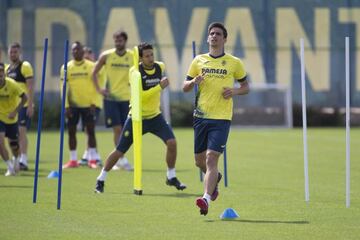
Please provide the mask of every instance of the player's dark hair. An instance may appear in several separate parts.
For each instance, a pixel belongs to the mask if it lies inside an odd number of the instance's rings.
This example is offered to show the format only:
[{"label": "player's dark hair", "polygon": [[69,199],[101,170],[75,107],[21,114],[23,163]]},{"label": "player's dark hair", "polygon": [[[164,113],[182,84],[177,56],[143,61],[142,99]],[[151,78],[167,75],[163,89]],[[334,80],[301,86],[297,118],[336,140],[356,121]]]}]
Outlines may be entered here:
[{"label": "player's dark hair", "polygon": [[146,42],[143,42],[138,45],[139,55],[141,57],[143,57],[143,50],[152,49],[153,49],[153,46],[150,44]]},{"label": "player's dark hair", "polygon": [[20,43],[16,42],[12,43],[10,46],[10,48],[14,48],[21,49],[21,47]]},{"label": "player's dark hair", "polygon": [[73,44],[77,45],[83,48],[83,46],[81,42],[79,41],[75,41]]},{"label": "player's dark hair", "polygon": [[113,37],[117,36],[115,35],[119,35],[126,40],[125,41],[129,40],[128,39],[128,36],[126,32],[121,30],[117,30],[119,31],[114,32]]},{"label": "player's dark hair", "polygon": [[1,62],[0,63],[0,68],[3,68],[1,69],[5,70],[5,64]]},{"label": "player's dark hair", "polygon": [[225,38],[227,38],[227,30],[223,24],[219,22],[214,22],[210,24],[208,28],[208,34],[210,34],[211,29],[214,28],[218,28],[222,29],[224,37]]}]

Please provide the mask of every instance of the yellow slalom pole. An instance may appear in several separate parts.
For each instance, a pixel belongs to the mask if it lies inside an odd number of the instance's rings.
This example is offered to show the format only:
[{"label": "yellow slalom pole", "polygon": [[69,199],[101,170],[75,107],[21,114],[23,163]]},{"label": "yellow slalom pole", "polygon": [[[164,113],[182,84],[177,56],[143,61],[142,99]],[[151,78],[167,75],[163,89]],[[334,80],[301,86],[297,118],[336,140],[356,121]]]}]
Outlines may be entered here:
[{"label": "yellow slalom pole", "polygon": [[133,132],[134,166],[134,194],[138,195],[142,195],[142,94],[142,90],[141,75],[139,71],[139,56],[138,49],[136,46],[134,49],[134,67],[130,71],[131,99],[131,106],[132,124]]}]

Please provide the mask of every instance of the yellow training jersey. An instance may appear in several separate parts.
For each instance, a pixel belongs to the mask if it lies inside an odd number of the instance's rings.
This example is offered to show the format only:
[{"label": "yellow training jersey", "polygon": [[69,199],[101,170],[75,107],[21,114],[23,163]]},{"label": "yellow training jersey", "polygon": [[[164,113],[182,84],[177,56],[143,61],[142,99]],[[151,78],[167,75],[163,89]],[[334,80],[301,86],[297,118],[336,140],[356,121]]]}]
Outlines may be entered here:
[{"label": "yellow training jersey", "polygon": [[187,73],[189,80],[201,74],[205,74],[204,79],[198,86],[198,93],[196,97],[196,108],[193,115],[200,118],[232,120],[233,110],[233,102],[232,98],[228,99],[223,98],[222,94],[224,87],[234,88],[234,80],[243,80],[246,76],[244,66],[241,60],[229,54],[225,54],[219,57],[214,58],[208,54],[198,55],[192,62]]},{"label": "yellow training jersey", "polygon": [[[83,60],[79,62],[72,60],[68,62],[67,69],[67,95],[66,103],[65,107],[78,107],[82,108],[89,107],[92,105],[96,105],[96,99],[97,94],[95,86],[92,79],[92,72],[96,64],[88,60]],[[60,76],[61,74],[61,91],[64,77],[64,66],[62,66]]]},{"label": "yellow training jersey", "polygon": [[111,100],[120,101],[129,101],[130,99],[129,71],[133,64],[133,51],[127,50],[121,57],[116,53],[116,49],[111,49],[104,52],[106,56],[105,69],[107,77],[107,88],[109,91],[110,95],[107,99]]},{"label": "yellow training jersey", "polygon": [[0,88],[0,121],[1,121],[7,124],[12,124],[17,122],[18,120],[18,116],[17,116],[13,119],[8,118],[8,115],[16,109],[19,103],[19,99],[25,92],[18,83],[13,80],[13,79],[6,77],[5,80],[5,84],[4,86]]},{"label": "yellow training jersey", "polygon": [[[28,89],[27,85],[26,80],[30,78],[33,78],[33,69],[30,63],[26,61],[21,61],[19,64],[15,65],[5,65],[5,71],[7,76],[12,79],[16,81],[24,91],[27,95],[28,93]],[[28,106],[28,103],[25,103],[24,107]]]},{"label": "yellow training jersey", "polygon": [[[141,63],[139,65],[139,71],[141,75],[142,81],[142,119],[149,119],[154,117],[161,113],[160,109],[161,95],[161,91],[162,89],[159,83],[163,76],[165,71],[165,67],[164,63],[160,62],[155,62],[153,69],[149,70],[145,69]],[[130,112],[131,115],[131,109]]]}]

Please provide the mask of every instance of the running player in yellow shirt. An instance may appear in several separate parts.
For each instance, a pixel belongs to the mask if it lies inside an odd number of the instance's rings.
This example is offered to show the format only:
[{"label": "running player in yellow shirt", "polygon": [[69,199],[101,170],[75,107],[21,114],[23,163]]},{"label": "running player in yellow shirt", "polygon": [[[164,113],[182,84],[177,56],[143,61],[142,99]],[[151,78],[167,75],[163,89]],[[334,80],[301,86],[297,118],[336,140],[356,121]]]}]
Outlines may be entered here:
[{"label": "running player in yellow shirt", "polygon": [[[71,47],[73,59],[67,63],[67,84],[66,105],[65,103],[67,121],[69,138],[70,160],[62,167],[67,168],[72,168],[80,166],[77,160],[77,154],[76,147],[77,149],[76,128],[80,118],[86,129],[86,133],[88,136],[88,141],[90,160],[87,165],[92,168],[97,168],[95,157],[96,142],[95,131],[95,124],[98,117],[99,109],[96,108],[96,98],[93,97],[96,95],[96,90],[92,80],[92,72],[94,67],[94,63],[85,59],[84,58],[84,53],[82,44],[79,42],[74,42]],[[61,79],[63,82],[64,76],[64,66],[61,67]]]},{"label": "running player in yellow shirt", "polygon": [[[218,160],[226,145],[233,112],[233,102],[232,97],[236,95],[243,95],[249,93],[249,86],[246,80],[246,73],[243,64],[241,60],[231,55],[224,52],[224,47],[227,37],[227,31],[223,24],[219,23],[211,23],[208,28],[208,35],[209,53],[199,55],[192,61],[187,74],[187,78],[184,82],[183,88],[184,92],[191,91],[196,83],[198,86],[198,92],[196,96],[194,115],[194,148],[196,165],[205,173],[204,184],[204,195],[196,200],[196,204],[200,210],[200,214],[207,215],[210,201],[214,201],[218,195],[218,183],[221,179],[221,175],[218,171]],[[241,85],[238,89],[234,87],[234,81],[238,81]]]},{"label": "running player in yellow shirt", "polygon": [[[174,187],[179,190],[183,190],[187,187],[177,179],[175,169],[177,150],[177,145],[175,137],[171,128],[165,120],[160,110],[160,104],[161,90],[167,87],[170,84],[168,78],[164,75],[165,67],[164,63],[154,61],[153,46],[147,43],[143,43],[138,46],[140,59],[139,69],[142,80],[142,115],[143,119],[142,123],[143,129],[143,135],[149,132],[161,138],[167,147],[166,159],[167,169],[166,184]],[[123,157],[132,144],[133,142],[132,128],[131,111],[127,118],[116,149],[111,152],[106,161],[105,165],[97,179],[95,190],[96,193],[103,193],[104,189],[104,184],[107,174],[112,168],[119,158]]]},{"label": "running player in yellow shirt", "polygon": [[6,75],[11,78],[18,82],[27,95],[28,99],[24,106],[19,113],[19,132],[20,154],[21,152],[20,161],[20,170],[28,170],[28,158],[27,154],[28,146],[27,131],[30,127],[31,121],[34,111],[33,96],[34,88],[33,69],[30,63],[21,59],[21,47],[19,43],[14,43],[9,46],[8,52],[10,63],[7,67],[6,71]]},{"label": "running player in yellow shirt", "polygon": [[7,138],[15,161],[18,159],[19,152],[18,131],[18,112],[20,111],[27,100],[27,97],[23,89],[13,80],[5,76],[5,65],[2,63],[0,63],[0,154],[3,159],[7,165],[7,171],[4,176],[10,176],[15,175],[16,163],[12,162],[9,155],[8,151],[5,145],[5,138]]},{"label": "running player in yellow shirt", "polygon": [[[105,97],[104,104],[106,128],[112,127],[114,135],[114,145],[117,146],[121,132],[129,111],[130,90],[129,79],[129,71],[133,64],[133,54],[131,50],[126,49],[126,45],[128,37],[126,32],[122,31],[118,31],[113,34],[115,48],[105,51],[101,54],[95,66],[93,73],[93,78],[97,91],[101,93]],[[130,171],[134,169],[130,164],[125,156],[123,156],[114,167],[115,170],[121,168]],[[99,83],[98,75],[103,66],[107,76],[107,88],[102,88]]]}]

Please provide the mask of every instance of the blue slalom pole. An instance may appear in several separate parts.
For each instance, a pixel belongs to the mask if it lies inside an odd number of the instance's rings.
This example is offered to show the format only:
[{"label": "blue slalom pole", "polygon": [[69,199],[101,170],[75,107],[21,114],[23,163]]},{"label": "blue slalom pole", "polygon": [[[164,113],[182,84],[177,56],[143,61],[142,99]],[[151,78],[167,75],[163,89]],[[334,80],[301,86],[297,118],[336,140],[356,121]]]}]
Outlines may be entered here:
[{"label": "blue slalom pole", "polygon": [[61,197],[62,177],[62,172],[63,152],[64,133],[65,117],[65,106],[66,94],[67,74],[67,67],[68,57],[69,41],[67,40],[65,41],[64,58],[64,79],[62,91],[62,99],[61,110],[60,131],[60,142],[59,163],[59,169],[58,167],[59,172],[58,185],[57,205],[57,209],[60,210],[61,206]]},{"label": "blue slalom pole", "polygon": [[224,153],[224,186],[227,187],[228,185],[227,170],[227,154],[226,145],[225,147],[223,155]]},{"label": "blue slalom pole", "polygon": [[47,56],[48,42],[48,38],[45,38],[44,43],[43,65],[42,70],[42,76],[41,85],[40,98],[38,114],[38,118],[37,139],[36,151],[35,170],[34,180],[33,197],[33,203],[36,203],[37,199],[37,191],[38,179],[39,159],[40,152],[41,136],[42,122],[43,104],[44,90],[46,74]]},{"label": "blue slalom pole", "polygon": [[[196,45],[195,41],[192,41],[192,48],[193,58],[197,57],[196,56]],[[195,98],[196,98],[198,91],[198,86],[196,83],[194,87],[195,94]],[[199,169],[200,180],[202,183],[203,179],[203,174],[201,170],[202,169]]]}]

